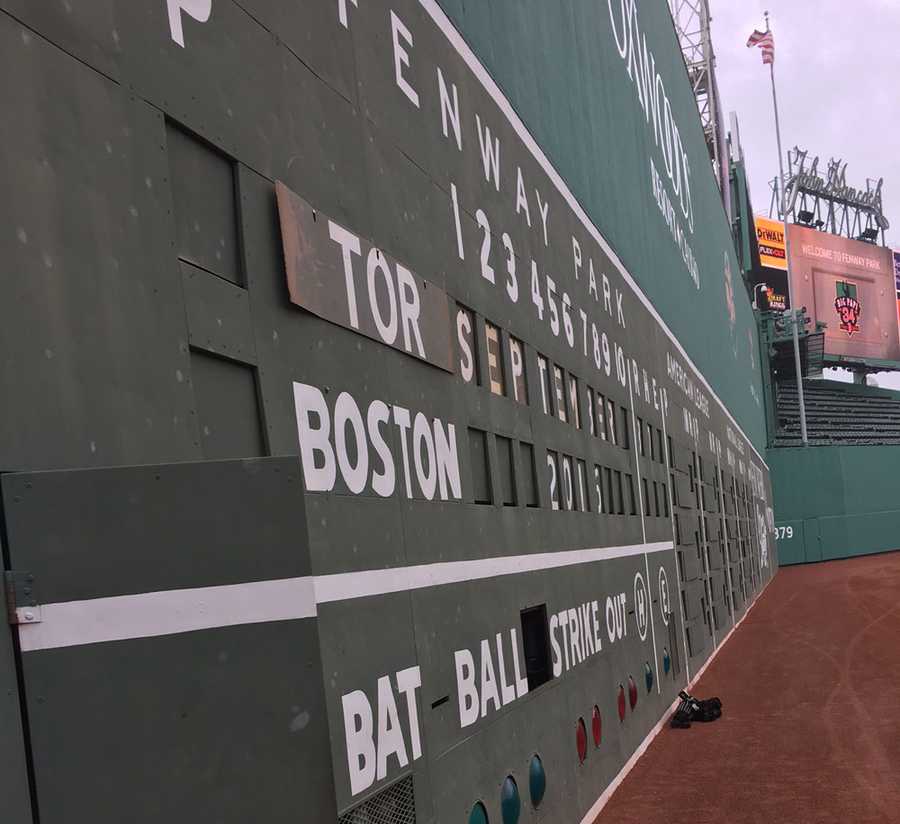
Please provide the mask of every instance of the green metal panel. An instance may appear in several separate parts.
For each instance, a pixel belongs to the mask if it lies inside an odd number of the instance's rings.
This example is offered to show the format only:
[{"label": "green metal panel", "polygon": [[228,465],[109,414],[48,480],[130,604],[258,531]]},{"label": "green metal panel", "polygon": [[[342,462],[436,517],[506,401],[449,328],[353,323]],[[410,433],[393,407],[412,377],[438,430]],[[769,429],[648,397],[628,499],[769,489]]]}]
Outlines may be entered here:
[{"label": "green metal panel", "polygon": [[[665,3],[645,3],[638,6],[636,19],[665,84],[691,167],[695,229],[690,238],[700,269],[700,290],[693,286],[652,195],[648,171],[648,158],[662,170],[663,159],[629,76],[635,73],[619,55],[613,31],[622,31],[620,12],[627,4],[578,1],[564,4],[528,3],[525,11],[520,0],[497,0],[488,4],[441,3],[513,104],[525,122],[667,322],[760,448],[766,441],[761,412],[762,385],[758,368],[756,331],[720,195],[711,173],[694,99],[673,34],[671,17]],[[730,315],[725,259],[731,267],[735,323],[724,322]]]},{"label": "green metal panel", "polygon": [[336,4],[301,2],[285,2],[281,0],[243,0],[240,4],[252,17],[270,31],[275,32],[291,51],[308,65],[315,67],[316,74],[348,100],[354,100],[356,95],[354,64],[347,54],[352,48],[352,34],[341,26],[335,26]]},{"label": "green metal panel", "polygon": [[121,56],[115,18],[115,0],[100,0],[81,6],[78,14],[74,14],[61,3],[34,3],[29,0],[0,0],[0,8],[7,13],[61,48],[109,77],[118,79],[120,75],[119,60]]},{"label": "green metal panel", "polygon": [[844,509],[848,513],[875,513],[888,510],[900,509],[900,446],[865,446],[861,447],[839,447],[841,475],[843,486]]},{"label": "green metal panel", "polygon": [[212,460],[241,457],[255,458],[266,454],[254,367],[208,354],[199,350],[191,349],[191,380],[195,394],[200,443],[204,457]]},{"label": "green metal panel", "polygon": [[221,278],[187,263],[180,262],[181,267],[190,345],[243,363],[256,364],[255,346],[250,312],[248,291]]},{"label": "green metal panel", "polygon": [[239,258],[235,203],[234,166],[231,160],[194,136],[167,122],[166,133],[166,145],[170,170],[170,186],[172,194],[177,253],[180,258],[238,284],[243,282]]},{"label": "green metal panel", "polygon": [[823,560],[841,558],[900,549],[900,509],[874,513],[847,513],[842,516],[820,518],[819,523],[821,532],[822,554]]},{"label": "green metal panel", "polygon": [[[678,513],[688,597],[689,671],[695,674],[728,628],[718,499],[706,489],[706,519],[687,473],[701,456],[707,485],[721,462],[741,487],[739,583],[748,599],[775,568],[761,568],[757,519],[770,498],[760,461],[678,350],[680,340],[752,440],[761,442],[753,328],[674,31],[663,4],[642,4],[635,24],[647,35],[693,170],[694,228],[688,241],[697,256],[702,288],[695,289],[652,191],[650,164],[665,167],[612,31],[624,3],[446,2],[466,40],[461,44],[430,2],[346,3],[349,25],[339,22],[337,3],[215,0],[206,23],[181,13],[186,43],[173,41],[165,2],[32,5],[0,0],[0,67],[30,81],[0,90],[12,196],[0,203],[0,222],[26,231],[0,236],[15,301],[28,283],[37,295],[0,318],[10,359],[4,385],[12,423],[0,442],[0,457],[18,467],[151,461],[272,452],[296,456],[286,462],[255,461],[21,477],[14,553],[37,568],[49,600],[90,599],[312,574],[323,588],[345,586],[342,597],[322,603],[315,628],[278,622],[27,653],[42,819],[55,824],[74,802],[97,820],[326,821],[412,772],[418,819],[449,824],[464,819],[479,796],[497,821],[499,783],[510,773],[520,785],[538,748],[549,778],[541,816],[579,821],[664,713],[687,673],[662,683],[658,647],[637,628],[636,577],[643,569],[658,643],[663,639],[659,568],[665,571],[680,623],[668,636],[683,641],[674,550],[635,555],[640,543],[671,540],[671,518],[628,494],[672,482],[666,462],[638,455],[631,415],[668,433],[681,490]],[[472,383],[289,305],[274,193],[276,178],[335,221],[471,309],[480,380]],[[343,473],[328,492],[304,490],[297,476],[298,431],[294,381],[320,391],[331,411],[344,391],[365,410],[374,400],[455,426],[463,500],[427,501],[421,489],[351,493]],[[621,605],[622,636],[569,672],[464,726],[453,652],[505,644],[505,681],[521,609],[545,603],[557,611],[609,596]],[[402,765],[393,752],[366,787],[354,786],[343,699],[363,693],[384,724],[384,683],[420,667],[422,680],[414,702],[423,731],[421,755]],[[613,404],[617,443],[602,439],[542,410],[538,354]],[[616,513],[551,511],[547,454],[603,468],[617,488]],[[488,321],[523,341],[529,404],[491,393],[484,333]],[[506,574],[419,587],[450,563],[493,570],[508,557],[586,550],[604,550],[596,563]],[[531,301],[532,260],[547,304],[551,278],[573,304],[571,340]],[[577,765],[573,725],[597,706],[605,719],[605,745]],[[502,505],[523,478],[502,468],[498,437],[534,464],[536,489],[512,506]],[[632,676],[640,686],[645,662],[659,685],[617,724],[615,687]],[[459,92],[463,149],[443,133],[437,71]],[[410,28],[409,62],[400,69],[421,97],[414,105],[399,87],[391,29],[392,12]],[[500,187],[485,179],[478,131],[487,124],[502,142]],[[397,425],[382,430],[397,475],[421,456]],[[556,171],[607,237],[599,241],[561,190]],[[509,113],[519,113],[557,169],[546,169]],[[484,61],[510,100],[496,98],[466,44]],[[49,270],[40,253],[58,242],[68,268]],[[521,170],[531,218],[517,211],[516,171]],[[511,264],[518,265],[518,300],[503,285]],[[94,427],[111,440],[86,457]],[[586,258],[580,274],[572,270],[576,235]],[[353,437],[342,458],[353,464],[363,441]],[[538,194],[550,211],[545,238],[538,214]],[[397,728],[409,739],[411,722],[402,705]],[[43,390],[20,382],[20,360]],[[488,435],[471,454],[469,429]],[[451,185],[459,198],[459,240],[455,226]],[[290,466],[283,486],[267,470]],[[336,415],[325,449],[337,450]],[[479,265],[485,247],[496,282]],[[717,626],[709,627],[710,578]],[[640,281],[654,312],[629,284]],[[600,294],[588,286],[589,256]],[[675,332],[663,334],[655,310]]]},{"label": "green metal panel", "polygon": [[[783,563],[824,560],[891,550],[900,548],[897,526],[900,515],[900,477],[897,473],[900,446],[841,446],[837,447],[779,448],[767,450],[767,458],[770,466],[778,525],[803,523],[803,552],[801,556],[792,549],[789,554],[781,556]],[[785,547],[779,542],[779,549],[782,553]]]},{"label": "green metal panel", "polygon": [[[11,564],[15,569],[27,568],[40,582],[38,595],[44,603],[188,587],[223,585],[308,574],[309,561],[296,536],[306,536],[305,507],[297,495],[300,468],[296,457],[233,461],[214,461],[143,467],[6,474],[2,479]],[[93,551],[75,551],[82,545]],[[27,559],[20,554],[27,547]],[[256,520],[246,517],[252,511]]]},{"label": "green metal panel", "polygon": [[[753,266],[752,248],[757,242],[753,213],[750,209],[746,171],[743,162],[738,162],[731,165],[732,183],[731,195],[732,203],[732,214],[736,215],[736,240],[740,261],[746,274]],[[754,283],[747,283],[747,287],[752,287]]]},{"label": "green metal panel", "polygon": [[[51,607],[55,604],[101,605],[90,625],[78,624],[83,632],[117,633],[116,610],[124,595],[139,598],[168,591],[179,599],[172,615],[216,613],[213,588],[303,578],[310,574],[297,458],[5,475],[3,489],[12,567],[34,573],[43,622],[21,628],[24,680],[41,822],[46,824],[187,821],[245,822],[260,819],[275,822],[336,819],[330,768],[324,754],[329,747],[316,623],[313,617],[229,624],[215,619],[200,630],[160,633],[152,628],[168,616],[148,612],[150,628],[141,623],[111,640],[68,643],[67,628]],[[48,646],[28,647],[28,632],[50,632]],[[51,640],[63,636],[66,646]]]},{"label": "green metal panel", "polygon": [[[834,514],[843,510],[844,490],[840,453],[836,448],[808,448],[770,449],[766,453],[772,479],[776,516],[779,523],[813,516]],[[809,494],[814,489],[816,494]]]},{"label": "green metal panel", "polygon": [[7,228],[0,241],[5,293],[0,305],[0,380],[6,388],[5,414],[0,425],[0,464],[3,469],[103,465],[199,458],[191,427],[188,359],[180,278],[170,245],[163,116],[121,87],[0,13],[0,76],[28,78],[28,82],[0,84],[0,144],[3,148],[0,224]]}]

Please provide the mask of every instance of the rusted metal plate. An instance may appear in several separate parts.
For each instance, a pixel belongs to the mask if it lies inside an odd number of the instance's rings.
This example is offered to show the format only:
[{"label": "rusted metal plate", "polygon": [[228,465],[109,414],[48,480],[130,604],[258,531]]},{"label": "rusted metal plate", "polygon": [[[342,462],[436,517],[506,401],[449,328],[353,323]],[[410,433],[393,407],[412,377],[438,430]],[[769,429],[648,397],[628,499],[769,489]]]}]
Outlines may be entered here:
[{"label": "rusted metal plate", "polygon": [[454,371],[452,349],[449,300],[446,293],[382,251],[365,239],[320,213],[280,182],[276,182],[276,192],[290,298],[293,303],[324,319],[350,329],[450,372]]}]

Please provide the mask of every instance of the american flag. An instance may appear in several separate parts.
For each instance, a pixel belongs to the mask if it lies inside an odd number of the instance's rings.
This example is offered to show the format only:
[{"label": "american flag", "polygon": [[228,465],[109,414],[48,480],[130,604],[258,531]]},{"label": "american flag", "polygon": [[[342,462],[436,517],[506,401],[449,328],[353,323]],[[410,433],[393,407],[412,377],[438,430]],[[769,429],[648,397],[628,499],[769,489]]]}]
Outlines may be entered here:
[{"label": "american flag", "polygon": [[762,50],[762,60],[764,64],[774,64],[774,39],[771,31],[761,32],[755,29],[747,41],[747,47],[759,46]]}]

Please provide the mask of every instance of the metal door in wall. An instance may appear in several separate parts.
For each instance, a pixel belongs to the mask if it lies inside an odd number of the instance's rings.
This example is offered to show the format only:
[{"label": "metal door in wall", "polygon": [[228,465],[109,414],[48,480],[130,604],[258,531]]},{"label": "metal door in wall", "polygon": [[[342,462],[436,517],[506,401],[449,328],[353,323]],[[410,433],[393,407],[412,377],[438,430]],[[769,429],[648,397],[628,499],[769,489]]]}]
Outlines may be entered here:
[{"label": "metal door in wall", "polygon": [[218,822],[334,820],[336,815],[316,624],[314,588],[310,574],[300,471],[296,457],[4,475],[2,494],[9,567],[18,580],[30,580],[30,593],[19,592],[17,633],[37,808],[41,824],[147,822]]},{"label": "metal door in wall", "polygon": [[807,562],[816,562],[822,560],[822,543],[820,533],[820,522],[819,518],[807,518],[802,521],[803,559]]}]

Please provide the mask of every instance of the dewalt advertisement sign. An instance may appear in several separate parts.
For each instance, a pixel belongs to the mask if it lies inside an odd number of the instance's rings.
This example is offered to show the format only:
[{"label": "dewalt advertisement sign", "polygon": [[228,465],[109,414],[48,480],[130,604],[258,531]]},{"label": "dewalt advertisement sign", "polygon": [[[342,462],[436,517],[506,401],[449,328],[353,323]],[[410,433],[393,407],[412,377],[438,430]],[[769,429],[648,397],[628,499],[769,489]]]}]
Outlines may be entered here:
[{"label": "dewalt advertisement sign", "polygon": [[755,222],[761,266],[783,270],[787,269],[785,246],[784,227],[782,222],[759,216],[755,216]]}]

